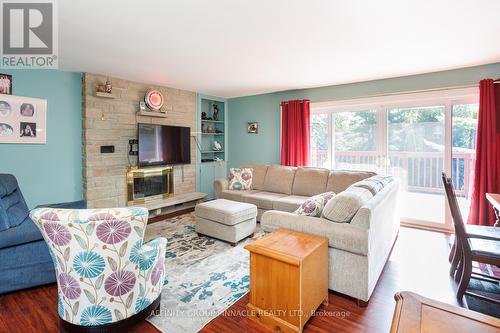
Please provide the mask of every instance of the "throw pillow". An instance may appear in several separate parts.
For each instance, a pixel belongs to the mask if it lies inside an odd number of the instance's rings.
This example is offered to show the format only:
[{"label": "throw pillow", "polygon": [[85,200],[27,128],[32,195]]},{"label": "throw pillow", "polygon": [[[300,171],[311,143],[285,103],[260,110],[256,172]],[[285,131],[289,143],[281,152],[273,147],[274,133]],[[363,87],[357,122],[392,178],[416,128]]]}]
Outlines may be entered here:
[{"label": "throw pillow", "polygon": [[375,179],[369,178],[355,183],[350,186],[353,187],[359,187],[364,188],[368,190],[375,196],[379,191],[383,189],[384,185],[379,181]]},{"label": "throw pillow", "polygon": [[253,168],[230,168],[229,177],[228,176],[229,184],[229,190],[251,190],[252,188]]},{"label": "throw pillow", "polygon": [[323,210],[322,217],[334,222],[341,223],[349,223],[350,221],[361,207],[369,200],[373,197],[373,194],[367,189],[360,187],[349,187],[348,189],[338,194],[326,204]]},{"label": "throw pillow", "polygon": [[394,180],[394,177],[386,175],[376,175],[371,177],[370,178],[370,179],[378,181],[385,187],[386,185]]},{"label": "throw pillow", "polygon": [[322,213],[323,209],[327,202],[335,196],[335,192],[326,192],[314,196],[306,200],[294,213],[298,215],[310,216],[315,217],[320,217]]}]

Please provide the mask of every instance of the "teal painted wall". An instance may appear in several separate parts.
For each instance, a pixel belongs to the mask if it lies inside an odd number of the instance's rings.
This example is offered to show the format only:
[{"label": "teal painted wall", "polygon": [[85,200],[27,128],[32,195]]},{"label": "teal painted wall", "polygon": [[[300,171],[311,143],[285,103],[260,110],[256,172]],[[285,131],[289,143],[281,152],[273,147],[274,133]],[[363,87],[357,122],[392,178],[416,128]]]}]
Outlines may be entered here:
[{"label": "teal painted wall", "polygon": [[[228,158],[228,167],[237,167],[244,163],[261,163],[280,164],[280,116],[279,105],[281,101],[293,99],[309,99],[313,101],[320,101],[351,98],[364,96],[384,94],[473,84],[484,78],[500,78],[500,63],[418,75],[348,84],[307,89],[286,91],[238,98],[228,99],[229,119],[228,144],[229,151]],[[259,134],[247,134],[246,127],[247,121],[259,121]]]},{"label": "teal painted wall", "polygon": [[32,208],[39,204],[79,200],[83,199],[82,179],[82,91],[81,74],[51,70],[9,70],[1,69],[0,72],[13,75],[13,94],[17,95],[47,99],[47,143],[43,145],[9,144],[0,144],[0,173],[11,173],[16,176],[29,207]]}]

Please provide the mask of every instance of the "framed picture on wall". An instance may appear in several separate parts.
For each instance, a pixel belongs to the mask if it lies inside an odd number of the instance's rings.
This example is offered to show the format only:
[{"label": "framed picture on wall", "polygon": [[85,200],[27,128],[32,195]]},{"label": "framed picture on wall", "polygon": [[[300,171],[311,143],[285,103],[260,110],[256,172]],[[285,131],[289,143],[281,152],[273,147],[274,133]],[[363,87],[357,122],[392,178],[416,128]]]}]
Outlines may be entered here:
[{"label": "framed picture on wall", "polygon": [[0,73],[0,94],[4,94],[11,95],[12,93],[12,76],[7,74],[4,74]]},{"label": "framed picture on wall", "polygon": [[7,95],[0,95],[0,143],[27,144],[46,144],[47,127],[46,124],[47,101],[44,99]]},{"label": "framed picture on wall", "polygon": [[258,122],[247,122],[247,133],[250,134],[258,134]]}]

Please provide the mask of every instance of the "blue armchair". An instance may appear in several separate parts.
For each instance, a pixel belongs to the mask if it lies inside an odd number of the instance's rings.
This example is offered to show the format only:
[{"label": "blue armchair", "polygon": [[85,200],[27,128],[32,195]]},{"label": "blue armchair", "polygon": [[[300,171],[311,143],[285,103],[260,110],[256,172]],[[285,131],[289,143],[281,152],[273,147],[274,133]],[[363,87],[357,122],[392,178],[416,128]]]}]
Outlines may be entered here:
[{"label": "blue armchair", "polygon": [[[46,244],[39,230],[29,217],[29,211],[15,177],[9,174],[0,174],[0,290],[0,294],[55,282],[56,280],[53,263]],[[80,209],[86,208],[85,200],[75,202],[44,206],[50,207]]]}]

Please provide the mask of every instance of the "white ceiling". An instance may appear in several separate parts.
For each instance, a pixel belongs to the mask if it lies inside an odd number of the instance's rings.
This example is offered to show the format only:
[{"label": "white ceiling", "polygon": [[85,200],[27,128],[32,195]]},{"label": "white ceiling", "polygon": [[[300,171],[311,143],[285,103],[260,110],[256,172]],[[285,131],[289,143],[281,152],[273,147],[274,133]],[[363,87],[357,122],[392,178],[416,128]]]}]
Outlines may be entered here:
[{"label": "white ceiling", "polygon": [[496,0],[247,0],[105,0],[59,0],[60,68],[64,70],[90,72],[195,91],[221,97],[234,97],[283,90],[323,86],[444,70],[497,62],[500,62],[500,1]]}]

